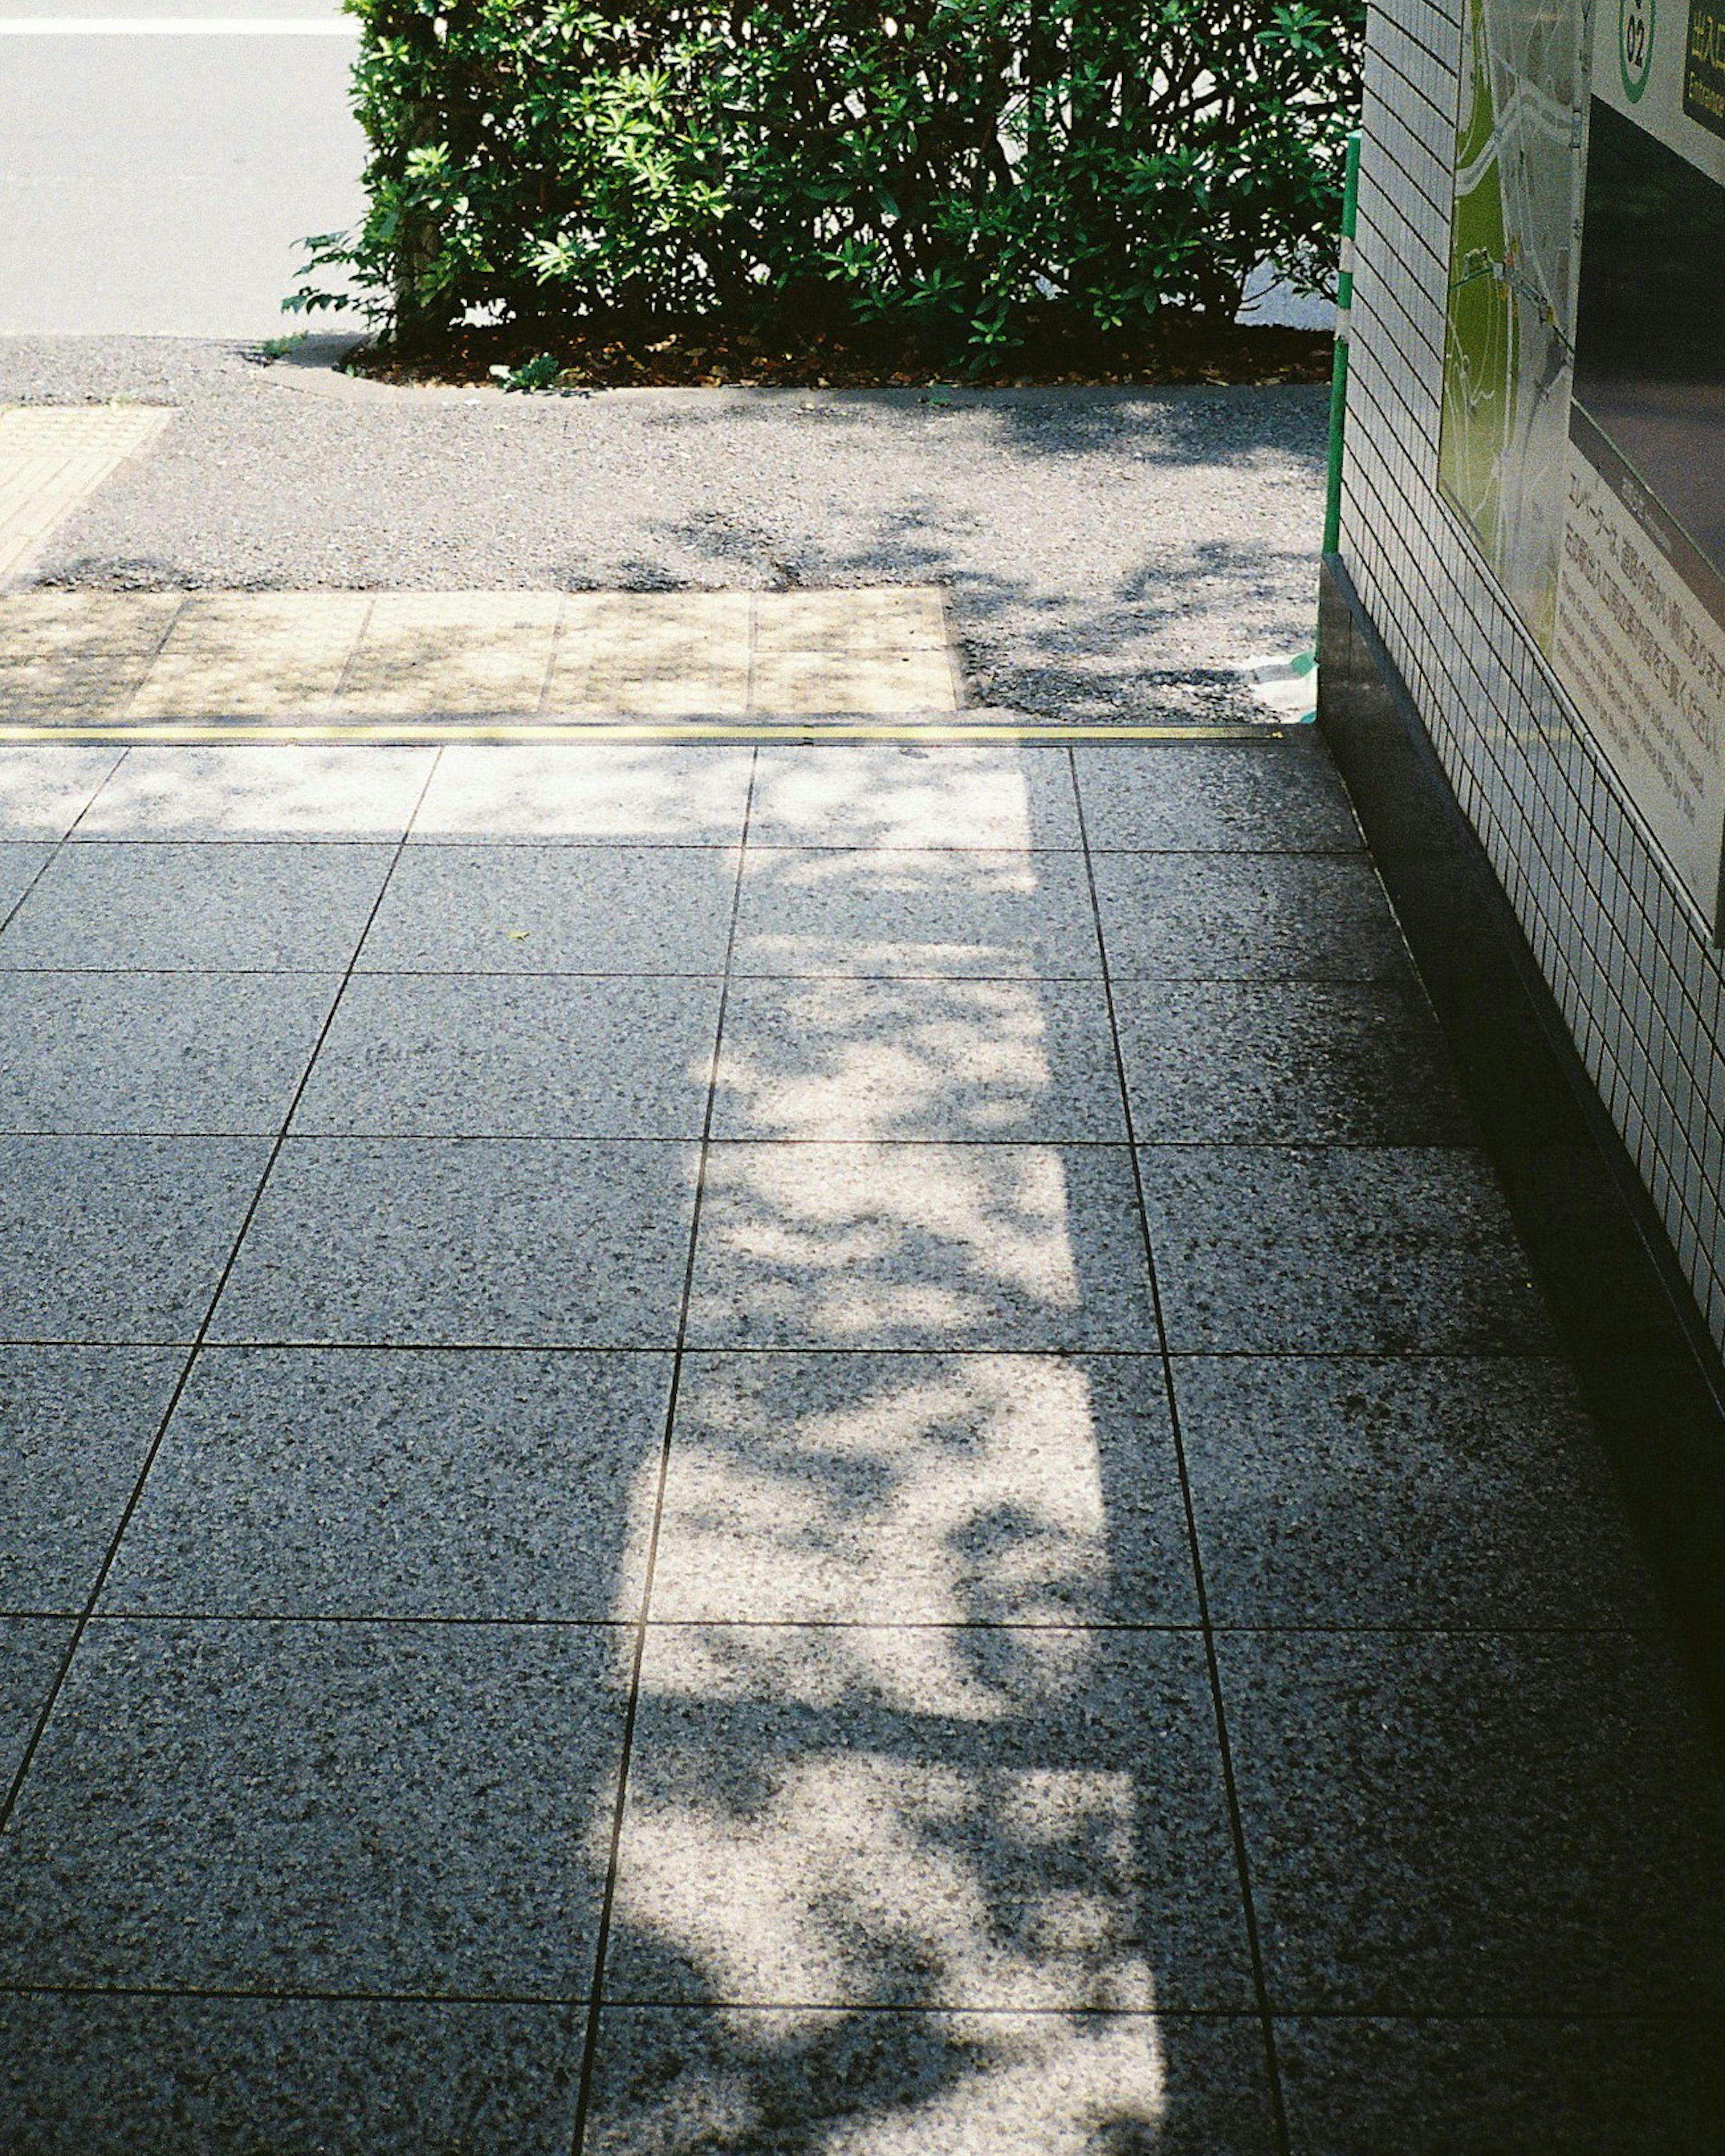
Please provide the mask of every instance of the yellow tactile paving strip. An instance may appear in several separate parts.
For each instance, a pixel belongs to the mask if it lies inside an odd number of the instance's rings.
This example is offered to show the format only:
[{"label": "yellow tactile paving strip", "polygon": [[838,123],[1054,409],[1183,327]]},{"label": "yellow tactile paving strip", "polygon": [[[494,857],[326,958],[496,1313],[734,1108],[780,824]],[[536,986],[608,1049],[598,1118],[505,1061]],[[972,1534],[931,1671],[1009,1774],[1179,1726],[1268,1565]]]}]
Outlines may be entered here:
[{"label": "yellow tactile paving strip", "polygon": [[99,487],[126,459],[146,447],[175,415],[167,408],[119,406],[25,407],[0,409],[0,585],[23,572],[55,525]]},{"label": "yellow tactile paving strip", "polygon": [[821,715],[901,720],[955,716],[961,701],[942,593],[929,588],[798,593],[121,593],[28,590],[0,596],[0,732],[108,736],[169,727],[429,730],[480,725],[539,728],[617,722],[788,721]]}]

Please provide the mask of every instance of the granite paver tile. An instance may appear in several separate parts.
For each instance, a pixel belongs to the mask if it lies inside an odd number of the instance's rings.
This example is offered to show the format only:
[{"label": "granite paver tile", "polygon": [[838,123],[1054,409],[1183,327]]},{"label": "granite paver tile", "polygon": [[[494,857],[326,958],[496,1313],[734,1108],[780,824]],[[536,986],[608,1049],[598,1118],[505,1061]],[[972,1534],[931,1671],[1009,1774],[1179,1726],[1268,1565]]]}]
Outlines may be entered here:
[{"label": "granite paver tile", "polygon": [[734,1143],[716,1144],[710,1152],[691,1303],[691,1337],[694,1345],[862,1348],[997,1348],[1005,1340],[1024,1349],[1154,1349],[1156,1333],[1129,1157],[1123,1147],[966,1144]]},{"label": "granite paver tile", "polygon": [[1177,1353],[1548,1353],[1552,1335],[1502,1199],[1483,1156],[1470,1149],[1160,1146],[1141,1149],[1147,1206],[1170,1347]]},{"label": "granite paver tile", "polygon": [[0,1614],[0,1794],[4,1794],[17,1772],[74,1630],[71,1618]]},{"label": "granite paver tile", "polygon": [[0,1326],[9,1340],[164,1342],[191,1339],[205,1314],[268,1159],[269,1144],[261,1139],[27,1136],[0,1137]]},{"label": "granite paver tile", "polygon": [[195,593],[188,597],[126,709],[134,721],[315,718],[325,716],[374,601],[369,593],[328,592]]},{"label": "granite paver tile", "polygon": [[901,652],[945,653],[949,643],[942,593],[932,587],[843,588],[766,592],[753,593],[754,635],[757,654],[789,656],[826,654],[844,656],[891,655]]},{"label": "granite paver tile", "polygon": [[29,889],[52,858],[54,850],[52,843],[8,839],[0,840],[0,963],[4,962],[11,931],[5,926],[6,917]]},{"label": "granite paver tile", "polygon": [[1455,2156],[1459,2151],[1514,2150],[1516,2156],[1716,2156],[1725,2107],[1725,2077],[1715,2022],[1595,2013],[1584,2019],[1467,2017],[1370,2020],[1336,2017],[1276,2024],[1276,2045],[1294,2156]]},{"label": "granite paver tile", "polygon": [[340,985],[340,975],[19,973],[0,997],[0,1132],[273,1133],[280,1127]]},{"label": "granite paver tile", "polygon": [[332,716],[367,720],[452,716],[533,715],[538,711],[549,668],[562,601],[555,592],[386,592],[377,595],[330,710]]},{"label": "granite paver tile", "polygon": [[612,1627],[95,1620],[85,1634],[0,1852],[0,1984],[577,1998],[588,1989],[603,1871],[592,1837],[614,1790],[624,1705]]},{"label": "granite paver tile", "polygon": [[1301,740],[1277,742],[1267,738],[1262,744],[1195,744],[1189,748],[1163,744],[1148,752],[1130,746],[1081,745],[1073,751],[1089,845],[1098,852],[1211,850],[1235,852],[1358,850],[1363,843],[1343,783],[1320,745]]},{"label": "granite paver tile", "polygon": [[1219,1635],[1222,1681],[1271,2003],[1278,2013],[1685,2012],[1717,2015],[1725,2008],[1725,1817],[1713,1746],[1662,1641],[1612,1633],[1399,1635],[1274,1632]]},{"label": "granite paver tile", "polygon": [[753,752],[742,747],[637,747],[574,742],[543,746],[486,744],[445,746],[413,824],[412,843],[563,841],[581,844],[736,844],[742,839]]},{"label": "granite paver tile", "polygon": [[158,1996],[86,1992],[0,1996],[0,2102],[32,2156],[228,2156],[253,2148],[285,2156],[352,2150],[382,2156],[568,2156],[585,2010],[550,2006],[391,2000]]},{"label": "granite paver tile", "polygon": [[737,870],[736,851],[721,848],[593,846],[544,844],[507,848],[481,844],[410,847],[403,855],[361,956],[361,971],[553,972],[713,974],[723,970]]},{"label": "granite paver tile", "polygon": [[1255,2023],[1234,2016],[960,2014],[608,2006],[603,2011],[586,2146],[590,2156],[660,2156],[720,2145],[737,2156],[778,2156],[815,2148],[868,2156],[1096,2156],[1098,2150],[1155,2150],[1158,2156],[1267,2156],[1275,2145],[1261,2040]]},{"label": "granite paver tile", "polygon": [[745,864],[734,962],[738,974],[1033,978],[1091,976],[1100,971],[1093,913],[1081,856],[1065,852],[799,849],[776,850],[751,845]]},{"label": "granite paver tile", "polygon": [[1535,1358],[1404,1360],[1177,1358],[1173,1373],[1211,1609],[1217,1623],[1231,1625],[1651,1625],[1658,1621],[1652,1591],[1571,1377],[1562,1364]]},{"label": "granite paver tile", "polygon": [[147,661],[156,653],[187,599],[182,592],[126,593],[80,589],[31,588],[0,594],[0,665],[66,660],[111,661],[131,657]]},{"label": "granite paver tile", "polygon": [[620,2002],[1024,2009],[1250,2008],[1251,1984],[1203,1650],[1194,1635],[999,1628],[654,1626],[648,1639],[622,1843],[607,1994]]},{"label": "granite paver tile", "polygon": [[[71,829],[121,755],[118,748],[29,745],[0,747],[0,834],[9,839],[39,838],[58,841]],[[4,689],[0,687],[0,719],[8,711]]]},{"label": "granite paver tile", "polygon": [[243,842],[398,840],[405,830],[438,753],[430,748],[300,745],[278,742],[208,747],[137,746],[129,749],[77,828],[76,838]]},{"label": "granite paver tile", "polygon": [[41,1346],[0,1348],[0,1609],[75,1612],[84,1608],[186,1358],[175,1348]]},{"label": "granite paver tile", "polygon": [[1097,903],[1111,973],[1117,979],[1212,980],[1407,981],[1411,968],[1393,916],[1370,863],[1362,856],[1255,854],[1122,854],[1094,856]]},{"label": "granite paver tile", "polygon": [[603,1620],[636,1614],[643,1551],[635,1517],[650,1512],[642,1489],[657,1472],[670,1383],[669,1356],[517,1352],[214,1348],[203,1353],[182,1396],[109,1579],[103,1607],[121,1613]]},{"label": "granite paver tile", "polygon": [[389,870],[393,850],[383,845],[272,844],[239,845],[113,842],[63,846],[0,939],[0,967],[56,969],[338,970],[349,963]]},{"label": "granite paver tile", "polygon": [[1070,767],[1065,755],[1045,750],[965,745],[927,747],[856,743],[762,749],[759,755],[750,837],[760,846],[877,846],[901,850],[1074,848],[1081,843]]},{"label": "granite paver tile", "polygon": [[696,1148],[675,1144],[535,1140],[357,1140],[290,1137],[284,1144],[217,1312],[212,1335],[218,1340],[345,1343],[663,1347],[674,1341],[686,1260]]},{"label": "granite paver tile", "polygon": [[691,1355],[683,1366],[655,1574],[654,1615],[670,1620],[1038,1625],[1194,1623],[1198,1612],[1160,1362],[1158,1358],[771,1353]]},{"label": "granite paver tile", "polygon": [[544,709],[547,716],[742,716],[747,708],[753,595],[743,591],[570,593],[565,599],[563,623],[546,690]]},{"label": "granite paver tile", "polygon": [[344,994],[294,1118],[296,1132],[660,1138],[701,1136],[709,1088],[721,988],[716,978],[535,977],[357,975]]},{"label": "granite paver tile", "polygon": [[1471,1133],[1435,1023],[1414,984],[1120,981],[1114,1002],[1137,1135],[1145,1142],[1295,1143],[1441,1144],[1464,1142]]},{"label": "granite paver tile", "polygon": [[741,979],[729,996],[714,1128],[726,1137],[1122,1141],[1126,1135],[1106,1001],[1100,981],[1041,982],[963,979],[876,981]]},{"label": "granite paver tile", "polygon": [[763,716],[829,713],[855,713],[897,718],[911,713],[951,714],[958,708],[952,664],[944,648],[865,652],[837,650],[792,654],[757,650],[751,670],[749,710]]}]

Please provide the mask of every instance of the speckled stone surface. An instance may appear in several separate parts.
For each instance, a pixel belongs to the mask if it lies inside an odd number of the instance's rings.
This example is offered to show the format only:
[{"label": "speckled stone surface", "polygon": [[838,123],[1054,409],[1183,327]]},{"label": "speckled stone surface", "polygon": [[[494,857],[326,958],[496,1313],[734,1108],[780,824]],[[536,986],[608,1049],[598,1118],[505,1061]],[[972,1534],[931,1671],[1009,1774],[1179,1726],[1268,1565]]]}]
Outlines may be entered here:
[{"label": "speckled stone surface", "polygon": [[244,842],[398,840],[404,834],[437,759],[430,749],[259,743],[235,747],[133,746],[126,751],[77,824],[74,839]]},{"label": "speckled stone surface", "polygon": [[581,743],[578,739],[542,747],[482,744],[444,747],[413,818],[410,842],[468,844],[487,839],[506,844],[559,842],[589,845],[732,845],[741,842],[755,759],[747,747],[630,747]]},{"label": "speckled stone surface", "polygon": [[638,1612],[644,1549],[631,1516],[641,1484],[658,1466],[671,1373],[669,1356],[465,1351],[430,1355],[393,1350],[212,1348],[203,1353],[182,1396],[106,1589],[104,1608],[125,1613],[343,1617],[627,1620]]},{"label": "speckled stone surface", "polygon": [[824,846],[952,849],[1077,848],[1081,842],[1070,763],[1067,753],[1035,747],[837,744],[809,748],[770,747],[760,752],[749,826],[752,842],[768,847]]},{"label": "speckled stone surface", "polygon": [[670,1346],[675,1339],[695,1173],[694,1148],[667,1142],[305,1137],[284,1143],[218,1308],[212,1330],[217,1340],[424,1345]]},{"label": "speckled stone surface", "polygon": [[169,1348],[40,1346],[0,1348],[0,1609],[74,1612],[83,1609],[186,1360],[183,1352]]},{"label": "speckled stone surface", "polygon": [[60,839],[73,828],[121,756],[118,748],[57,747],[19,748],[0,746],[0,839],[8,841],[28,839]]},{"label": "speckled stone surface", "polygon": [[655,1584],[654,1613],[665,1620],[1031,1625],[1193,1623],[1198,1607],[1159,1358],[769,1353],[686,1358],[667,1478]]},{"label": "speckled stone surface", "polygon": [[419,2001],[37,1992],[0,1998],[0,2097],[19,2146],[42,2156],[465,2156],[476,2150],[510,2156],[567,2156],[573,2123],[584,2014],[562,2007]]},{"label": "speckled stone surface", "polygon": [[1345,790],[1317,739],[1297,735],[1276,752],[1258,745],[1218,744],[1203,755],[1145,756],[1125,747],[1081,745],[1073,752],[1087,844],[1096,854],[1131,851],[1316,852],[1358,850],[1363,844]]},{"label": "speckled stone surface", "polygon": [[607,2007],[603,2017],[587,2148],[606,2156],[685,2156],[685,2152],[721,2148],[741,2156],[797,2156],[813,2147],[871,2156],[1269,2156],[1276,2143],[1257,2025],[1231,2016],[897,2013]]},{"label": "speckled stone surface", "polygon": [[0,1325],[11,1340],[167,1342],[190,1339],[203,1320],[268,1159],[268,1143],[260,1139],[25,1136],[0,1138]]},{"label": "speckled stone surface", "polygon": [[281,1126],[336,994],[340,976],[318,973],[19,973],[0,998],[0,1132],[273,1135]]},{"label": "speckled stone surface", "polygon": [[54,856],[52,843],[8,838],[0,840],[0,915],[11,915]]},{"label": "speckled stone surface", "polygon": [[0,1779],[8,1783],[15,1776],[74,1630],[71,1619],[0,1614]]},{"label": "speckled stone surface", "polygon": [[1466,1148],[1189,1147],[1147,1147],[1142,1152],[1147,1213],[1158,1259],[1169,1346],[1176,1352],[1542,1353],[1550,1348],[1549,1328],[1502,1197],[1482,1155]]},{"label": "speckled stone surface", "polygon": [[1251,1982],[1200,1641],[1190,1633],[655,1625],[649,1637],[620,1857],[607,1994],[621,2001],[1040,2010],[1250,2009]]},{"label": "speckled stone surface", "polygon": [[508,978],[466,974],[357,975],[348,985],[293,1120],[297,1134],[698,1139],[704,1120],[722,985],[717,978],[536,976]]},{"label": "speckled stone surface", "polygon": [[1100,968],[1091,903],[1081,857],[1070,852],[983,849],[911,851],[883,848],[752,850],[747,856],[738,916],[735,967],[740,974],[1020,978],[1092,977]]},{"label": "speckled stone surface", "polygon": [[1093,864],[1100,916],[1111,973],[1117,979],[1378,981],[1407,979],[1409,963],[1376,875],[1363,856],[1214,853],[1097,854]]},{"label": "speckled stone surface", "polygon": [[588,1851],[589,1822],[611,1801],[624,1712],[623,1673],[611,1628],[97,1620],[86,1633],[0,1851],[0,1981],[14,1984],[579,1999],[590,1989],[598,1892]]},{"label": "speckled stone surface", "polygon": [[714,1127],[716,1137],[802,1139],[956,1139],[1122,1142],[1127,1137],[1106,1000],[1100,981],[823,979],[737,981],[728,997]]},{"label": "speckled stone surface", "polygon": [[367,844],[261,844],[236,846],[117,842],[64,846],[42,875],[0,941],[0,967],[224,971],[338,970],[349,963],[389,870],[391,850]]},{"label": "speckled stone surface", "polygon": [[1149,1350],[1156,1336],[1130,1157],[1123,1147],[933,1144],[768,1145],[729,1142],[711,1147],[691,1306],[691,1342],[703,1347],[989,1348],[1008,1340],[1025,1348]]}]

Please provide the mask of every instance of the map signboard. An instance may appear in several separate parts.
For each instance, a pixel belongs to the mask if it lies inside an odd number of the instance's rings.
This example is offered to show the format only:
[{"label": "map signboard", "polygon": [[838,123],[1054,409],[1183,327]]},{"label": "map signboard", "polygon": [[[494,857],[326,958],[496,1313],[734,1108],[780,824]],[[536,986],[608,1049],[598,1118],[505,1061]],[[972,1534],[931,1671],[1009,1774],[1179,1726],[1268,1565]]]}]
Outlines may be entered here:
[{"label": "map signboard", "polygon": [[1725,0],[1597,0],[1592,13],[1573,0],[1468,0],[1453,213],[1439,480],[1684,889],[1719,935],[1725,848]]}]

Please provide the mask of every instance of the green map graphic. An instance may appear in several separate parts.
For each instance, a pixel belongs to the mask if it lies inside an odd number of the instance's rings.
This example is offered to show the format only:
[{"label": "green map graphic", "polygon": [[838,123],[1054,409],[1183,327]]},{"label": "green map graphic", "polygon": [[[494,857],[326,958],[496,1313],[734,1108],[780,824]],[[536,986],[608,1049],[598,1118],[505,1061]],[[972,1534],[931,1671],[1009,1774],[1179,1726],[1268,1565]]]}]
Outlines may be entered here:
[{"label": "green map graphic", "polygon": [[1551,650],[1563,526],[1574,336],[1584,28],[1579,12],[1532,0],[1469,0],[1466,18],[1461,108],[1456,145],[1439,477],[1443,492],[1471,526],[1498,579],[1544,649]]}]

